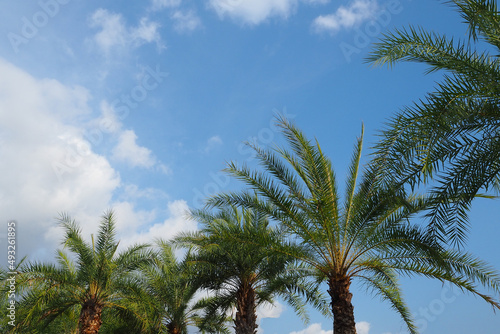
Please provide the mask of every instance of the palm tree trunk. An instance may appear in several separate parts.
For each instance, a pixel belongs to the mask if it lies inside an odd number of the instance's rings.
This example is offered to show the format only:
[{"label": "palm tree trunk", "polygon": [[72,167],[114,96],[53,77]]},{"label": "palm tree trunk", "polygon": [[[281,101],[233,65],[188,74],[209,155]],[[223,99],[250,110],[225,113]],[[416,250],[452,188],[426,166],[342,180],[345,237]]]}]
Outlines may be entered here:
[{"label": "palm tree trunk", "polygon": [[351,302],[352,294],[349,290],[350,284],[350,279],[345,277],[340,279],[332,278],[329,279],[329,288],[328,293],[330,293],[332,310],[334,317],[334,334],[356,334],[354,315],[354,308]]},{"label": "palm tree trunk", "polygon": [[98,333],[102,323],[102,305],[94,299],[90,299],[83,304],[80,314],[79,321],[79,334],[96,334]]},{"label": "palm tree trunk", "polygon": [[170,334],[179,334],[181,333],[181,329],[173,322],[170,322],[167,326],[167,333]]},{"label": "palm tree trunk", "polygon": [[237,308],[236,317],[234,321],[235,327],[235,334],[255,334],[258,332],[256,330],[258,326],[256,322],[257,318],[256,314],[255,297],[255,292],[250,284],[242,284],[237,292]]}]

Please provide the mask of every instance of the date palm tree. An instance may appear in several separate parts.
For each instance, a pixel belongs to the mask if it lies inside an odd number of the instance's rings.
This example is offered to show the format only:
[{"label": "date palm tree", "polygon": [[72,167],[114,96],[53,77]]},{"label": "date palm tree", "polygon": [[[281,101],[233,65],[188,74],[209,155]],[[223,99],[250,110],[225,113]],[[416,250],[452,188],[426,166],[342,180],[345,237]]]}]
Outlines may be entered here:
[{"label": "date palm tree", "polygon": [[269,226],[269,221],[265,216],[252,210],[241,210],[234,206],[221,206],[215,214],[205,210],[192,210],[191,216],[204,225],[200,232],[192,233],[182,233],[175,239],[178,244],[191,247],[194,253],[193,258],[197,274],[197,284],[213,292],[213,296],[201,304],[206,310],[205,320],[217,316],[222,316],[234,310],[236,311],[233,322],[236,334],[255,334],[258,326],[256,308],[263,303],[273,303],[275,297],[279,296],[289,303],[304,320],[308,319],[305,310],[303,297],[324,313],[328,312],[314,284],[304,281],[299,267],[293,267],[293,258],[285,254],[273,252],[267,247],[261,245],[280,243],[281,237],[280,231]]},{"label": "date palm tree", "polygon": [[[136,303],[140,319],[143,319],[144,332],[154,334],[160,333],[177,334],[188,334],[188,326],[198,326],[201,322],[200,310],[196,302],[198,287],[196,283],[194,267],[191,265],[189,253],[179,262],[170,244],[163,240],[157,240],[156,244],[158,249],[155,253],[153,262],[142,266],[131,293],[128,299]],[[206,330],[210,332],[225,333],[224,318],[220,319],[214,319],[204,327],[200,326],[202,330]]]},{"label": "date palm tree", "polygon": [[227,169],[229,173],[249,186],[248,190],[216,195],[209,200],[210,205],[237,205],[260,212],[277,221],[290,235],[288,244],[274,244],[271,248],[293,256],[312,268],[311,275],[320,281],[327,283],[333,317],[334,334],[352,334],[356,333],[352,299],[351,284],[355,279],[365,284],[390,304],[402,317],[411,333],[416,333],[417,329],[402,297],[397,275],[420,275],[448,282],[479,296],[496,308],[500,307],[497,301],[479,290],[477,284],[490,288],[497,294],[500,290],[500,276],[486,264],[468,254],[451,249],[444,249],[420,227],[409,223],[409,219],[428,205],[428,200],[422,197],[412,196],[401,198],[390,188],[384,188],[378,177],[378,169],[370,166],[362,173],[360,166],[362,143],[362,135],[357,141],[345,183],[346,196],[341,202],[336,179],[331,162],[324,154],[318,142],[310,142],[299,129],[282,117],[277,120],[290,149],[277,147],[272,149],[266,149],[250,144],[263,171],[231,162]]},{"label": "date palm tree", "polygon": [[49,325],[53,320],[65,315],[77,312],[78,333],[83,334],[95,334],[99,332],[102,322],[103,311],[114,310],[121,312],[127,312],[126,298],[128,293],[127,285],[130,273],[140,266],[152,260],[152,253],[146,244],[132,246],[118,254],[117,250],[119,242],[115,240],[115,222],[113,212],[109,211],[103,215],[96,239],[92,234],[91,244],[87,242],[82,238],[80,226],[67,215],[62,215],[59,220],[65,231],[64,245],[72,254],[68,254],[63,250],[57,250],[56,264],[34,262],[22,267],[18,282],[24,290],[19,306],[25,314],[14,330],[30,328]]},{"label": "date palm tree", "polygon": [[[499,59],[500,37],[500,17],[496,0],[454,0],[449,2],[456,7],[468,26],[469,41],[459,41],[420,28],[410,27],[387,34],[374,48],[367,60],[376,65],[386,64],[391,67],[398,62],[406,61],[426,64],[429,72],[444,71],[444,78],[425,99],[405,108],[390,120],[376,147],[379,162],[386,171],[390,181],[402,184],[409,183],[413,186],[435,180],[433,191],[438,196],[428,215],[432,218],[429,230],[443,242],[464,243],[467,233],[467,212],[474,197],[479,194],[499,187],[500,165],[500,63]],[[477,49],[480,40],[484,41],[484,53]]]}]

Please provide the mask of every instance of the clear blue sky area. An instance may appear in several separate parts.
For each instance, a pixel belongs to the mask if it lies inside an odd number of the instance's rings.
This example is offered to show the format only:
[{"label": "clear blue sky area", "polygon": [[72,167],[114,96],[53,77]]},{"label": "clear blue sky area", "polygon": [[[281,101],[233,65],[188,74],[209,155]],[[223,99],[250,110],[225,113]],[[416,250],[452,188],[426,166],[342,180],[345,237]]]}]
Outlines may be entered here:
[{"label": "clear blue sky area", "polygon": [[[173,0],[123,1],[67,0],[1,1],[0,40],[0,222],[5,222],[0,238],[5,239],[9,219],[18,221],[18,256],[29,254],[29,259],[50,260],[63,236],[54,219],[63,211],[78,219],[86,236],[96,231],[101,213],[113,207],[118,217],[118,233],[123,246],[160,237],[169,238],[180,231],[197,229],[197,223],[185,220],[184,213],[189,207],[200,207],[208,195],[241,187],[221,172],[227,161],[254,163],[251,153],[241,142],[249,140],[264,146],[282,141],[272,122],[277,112],[287,115],[311,138],[316,137],[334,165],[341,183],[356,139],[365,124],[365,162],[385,121],[401,108],[431,92],[443,73],[425,74],[425,65],[401,63],[393,68],[374,68],[364,61],[373,44],[386,32],[412,24],[464,40],[468,33],[458,12],[443,0]],[[500,333],[500,318],[483,301],[420,277],[401,280],[406,298],[423,333],[438,334]],[[500,212],[497,200],[478,200],[472,208],[468,250],[500,269],[498,245]],[[360,334],[405,333],[405,326],[389,306],[354,283],[355,314]],[[331,334],[332,322],[312,310],[310,324],[303,324],[289,307],[279,302],[275,307],[260,310],[260,332],[268,334]]]}]

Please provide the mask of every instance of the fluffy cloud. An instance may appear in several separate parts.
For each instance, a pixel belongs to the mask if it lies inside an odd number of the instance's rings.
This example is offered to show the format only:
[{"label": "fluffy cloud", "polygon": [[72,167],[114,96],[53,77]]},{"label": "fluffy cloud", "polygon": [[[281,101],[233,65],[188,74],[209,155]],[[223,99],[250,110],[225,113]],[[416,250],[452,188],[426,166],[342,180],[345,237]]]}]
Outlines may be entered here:
[{"label": "fluffy cloud", "polygon": [[155,42],[158,47],[162,47],[161,38],[158,32],[159,24],[155,22],[151,22],[146,18],[142,18],[137,27],[127,27],[122,14],[112,13],[102,8],[95,11],[92,15],[89,23],[91,27],[101,29],[95,35],[93,39],[97,46],[108,56],[113,48],[122,47],[136,47],[148,43]]},{"label": "fluffy cloud", "polygon": [[370,327],[370,323],[363,321],[361,322],[356,323],[356,330],[358,334],[369,334]]},{"label": "fluffy cloud", "polygon": [[120,14],[114,14],[102,9],[98,9],[92,16],[90,22],[90,27],[99,27],[102,29],[93,37],[98,46],[102,48],[105,52],[109,52],[112,47],[118,45],[122,46],[126,44],[127,30],[123,18]]},{"label": "fluffy cloud", "polygon": [[[289,334],[333,334],[333,330],[323,330],[321,324],[317,323],[311,325],[305,329],[297,332],[297,331],[292,332]],[[356,330],[358,334],[369,334],[370,324],[367,322],[358,322],[360,323],[356,323]]]},{"label": "fluffy cloud", "polygon": [[219,135],[215,135],[217,136],[213,136],[208,139],[205,147],[203,151],[207,154],[217,147],[223,144],[223,142]]},{"label": "fluffy cloud", "polygon": [[[196,223],[188,221],[183,217],[188,205],[183,200],[165,202],[169,196],[156,189],[140,189],[134,185],[123,185],[119,174],[106,157],[95,152],[89,142],[85,129],[92,126],[92,122],[82,123],[82,119],[90,119],[91,111],[88,105],[90,97],[88,91],[81,87],[68,87],[55,80],[37,79],[9,63],[0,59],[0,133],[0,221],[16,220],[18,224],[17,236],[18,256],[30,255],[29,259],[52,260],[54,249],[60,245],[62,230],[56,222],[57,213],[66,212],[82,226],[86,238],[97,231],[102,213],[109,208],[114,208],[117,216],[118,237],[123,240],[122,245],[132,244],[141,241],[149,241],[153,237],[166,237],[185,229],[196,229]],[[144,150],[137,146],[135,133],[130,130],[122,131],[120,121],[113,117],[112,110],[104,108],[110,131],[123,136],[123,143],[139,155],[135,160],[136,164],[151,165],[151,151],[141,154]],[[153,210],[139,210],[134,203],[141,200],[162,201],[166,205]],[[7,236],[0,230],[0,243]],[[0,256],[4,256],[7,248],[1,248]]]},{"label": "fluffy cloud", "polygon": [[68,211],[77,214],[98,215],[110,201],[113,193],[120,183],[120,177],[105,158],[93,152],[81,129],[72,120],[89,114],[90,110],[87,105],[89,93],[81,87],[69,88],[54,80],[38,80],[10,64],[0,59],[0,92],[0,157],[0,215],[0,221],[16,219],[19,225],[18,238],[19,247],[25,255],[43,247],[50,229],[58,212]]},{"label": "fluffy cloud", "polygon": [[301,0],[304,2],[308,4],[325,4],[330,2],[330,0]]},{"label": "fluffy cloud", "polygon": [[269,18],[274,17],[288,18],[296,9],[300,2],[304,3],[308,5],[325,4],[331,0],[209,0],[209,6],[218,14],[220,18],[229,17],[235,21],[238,22],[249,25],[257,25],[265,21]]},{"label": "fluffy cloud", "polygon": [[342,29],[348,29],[360,24],[365,21],[373,17],[379,7],[376,0],[355,0],[347,7],[343,6],[339,7],[335,13],[328,15],[317,17],[313,23],[313,27],[317,32],[321,32],[325,31],[333,34],[336,33]]},{"label": "fluffy cloud", "polygon": [[275,304],[265,303],[263,304],[258,307],[256,313],[257,313],[257,317],[258,319],[271,318],[279,318],[283,312],[284,311],[284,307],[281,303],[277,302],[273,303]]},{"label": "fluffy cloud", "polygon": [[322,328],[321,324],[317,323],[313,324],[312,324],[304,330],[291,332],[290,334],[333,334],[333,330],[326,331],[322,329]]},{"label": "fluffy cloud", "polygon": [[152,2],[151,6],[153,10],[160,10],[166,8],[172,8],[177,7],[181,4],[181,0],[152,0]]},{"label": "fluffy cloud", "polygon": [[[117,143],[112,150],[112,158],[116,161],[124,163],[131,167],[150,168],[155,167],[155,169],[165,174],[170,174],[171,169],[157,161],[150,149],[137,145],[137,136],[133,130],[124,130],[123,125],[115,110],[107,101],[103,101],[100,106],[101,112],[101,116],[91,121],[88,125],[91,127],[89,136],[96,142],[100,141],[101,136],[109,134],[116,138]],[[93,137],[100,138],[95,140]]]},{"label": "fluffy cloud", "polygon": [[[177,200],[168,203],[167,208],[167,212],[168,218],[159,223],[151,223],[147,218],[147,212],[139,213],[138,219],[134,219],[135,222],[142,221],[140,225],[134,225],[136,228],[132,230],[133,233],[124,234],[122,240],[122,244],[127,246],[136,243],[150,243],[156,238],[170,239],[181,231],[184,232],[193,231],[197,230],[197,224],[195,221],[187,219],[186,216],[189,208],[186,201],[182,200]],[[117,215],[126,219],[125,215],[135,212],[131,209],[133,208],[120,206],[121,210]],[[137,228],[140,228],[141,232],[137,233]]]},{"label": "fluffy cloud", "polygon": [[113,107],[106,101],[102,101],[100,105],[101,116],[92,120],[89,125],[96,132],[100,134],[104,133],[107,134],[116,134],[120,132],[122,127],[122,123],[120,119],[116,113]]},{"label": "fluffy cloud", "polygon": [[193,31],[201,27],[202,25],[201,21],[194,11],[185,11],[187,12],[179,11],[175,11],[172,16],[172,18],[174,21],[174,28],[177,32],[182,33],[188,33]]},{"label": "fluffy cloud", "polygon": [[146,43],[150,43],[155,42],[159,45],[161,39],[158,32],[159,24],[155,22],[150,22],[148,18],[141,18],[138,26],[130,29],[130,38],[135,45],[140,45]]},{"label": "fluffy cloud", "polygon": [[149,168],[155,165],[156,161],[152,154],[151,150],[140,146],[136,143],[137,137],[133,130],[125,130],[119,135],[118,143],[113,150],[113,158],[119,161],[124,162],[128,164],[133,167],[140,167]]},{"label": "fluffy cloud", "polygon": [[277,16],[287,18],[295,8],[298,2],[297,0],[210,0],[209,4],[221,18],[228,16],[238,21],[251,25],[256,25],[273,16]]}]

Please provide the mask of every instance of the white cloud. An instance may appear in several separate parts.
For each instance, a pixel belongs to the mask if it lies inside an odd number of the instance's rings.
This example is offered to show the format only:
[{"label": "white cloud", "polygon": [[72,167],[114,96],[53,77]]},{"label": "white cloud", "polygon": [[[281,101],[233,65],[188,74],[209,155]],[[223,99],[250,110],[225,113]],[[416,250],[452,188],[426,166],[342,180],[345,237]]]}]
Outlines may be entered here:
[{"label": "white cloud", "polygon": [[203,151],[207,154],[217,147],[222,145],[223,143],[222,138],[221,140],[220,136],[216,135],[217,136],[213,136],[208,139],[205,147]]},{"label": "white cloud", "polygon": [[[156,215],[154,211],[138,210],[135,207],[133,203],[126,201],[121,202],[114,202],[112,205],[113,212],[114,212],[117,224],[117,232],[122,238],[126,240],[130,239],[134,239],[134,234],[143,226],[150,223],[155,219]],[[127,242],[120,241],[120,246],[124,247],[128,246]]]},{"label": "white cloud", "polygon": [[[89,216],[101,214],[111,200],[113,192],[120,184],[120,177],[104,157],[93,152],[80,127],[74,124],[74,119],[88,115],[90,108],[86,105],[90,95],[83,87],[69,88],[54,80],[39,80],[10,64],[0,59],[0,92],[0,157],[0,222],[15,218],[19,223],[18,240],[23,252],[32,253],[38,250],[35,256],[43,257],[50,248],[50,256],[60,240],[51,229],[59,212],[67,212],[79,216]],[[48,241],[57,240],[51,247],[47,249]]]},{"label": "white cloud", "polygon": [[92,16],[90,22],[90,27],[100,27],[101,31],[94,36],[95,42],[107,53],[113,46],[122,46],[126,44],[127,34],[127,30],[123,18],[120,14],[113,14],[104,9],[98,9]]},{"label": "white cloud", "polygon": [[304,2],[308,4],[325,4],[330,2],[330,0],[301,0]]},{"label": "white cloud", "polygon": [[229,17],[239,23],[250,25],[257,25],[272,17],[280,17],[285,19],[294,13],[300,2],[309,5],[327,4],[330,0],[209,0],[209,5],[219,16],[221,18]]},{"label": "white cloud", "polygon": [[101,112],[101,116],[91,121],[90,127],[97,132],[102,132],[106,134],[115,134],[120,132],[122,127],[122,123],[119,119],[114,109],[108,102],[104,100],[100,105]]},{"label": "white cloud", "polygon": [[290,334],[333,334],[333,330],[326,331],[322,329],[322,327],[320,323],[314,323],[316,324],[312,324],[304,330],[291,332]]},{"label": "white cloud", "polygon": [[365,321],[361,321],[361,322],[356,323],[356,328],[357,334],[369,334],[370,327],[370,323],[369,323]]},{"label": "white cloud", "polygon": [[150,22],[148,18],[141,18],[140,23],[139,21],[139,26],[130,29],[130,37],[135,44],[140,45],[145,43],[149,43],[153,42],[160,43],[160,36],[158,32],[160,25],[156,22]]},{"label": "white cloud", "polygon": [[188,11],[184,12],[180,11],[174,11],[176,12],[172,15],[172,19],[176,22],[174,24],[174,28],[177,32],[182,33],[188,33],[193,31],[201,27],[201,21],[194,11]]},{"label": "white cloud", "polygon": [[172,172],[171,168],[163,164],[157,164],[156,166],[156,170],[166,175],[171,174]]},{"label": "white cloud", "polygon": [[151,199],[149,200],[158,199],[166,199],[168,198],[167,194],[162,191],[163,190],[153,188],[149,188],[141,189],[137,185],[133,184],[122,184],[123,191],[120,198],[122,200],[130,200],[134,201],[140,199]]},{"label": "white cloud", "polygon": [[273,303],[275,304],[265,303],[259,305],[256,311],[257,318],[258,323],[257,334],[261,334],[265,333],[261,325],[263,319],[268,318],[273,318],[275,319],[280,317],[284,310],[284,306],[280,303],[278,302]]},{"label": "white cloud", "polygon": [[313,23],[313,29],[319,32],[325,31],[333,34],[336,33],[342,29],[349,29],[360,24],[365,21],[373,17],[379,7],[376,0],[355,0],[347,7],[343,6],[339,7],[335,13],[328,15],[317,17]]},{"label": "white cloud", "polygon": [[[195,231],[197,230],[197,224],[195,221],[185,218],[189,208],[186,201],[182,200],[168,202],[167,209],[168,218],[160,223],[139,226],[135,225],[136,229],[131,230],[135,233],[126,234],[122,239],[122,243],[127,246],[136,243],[151,243],[155,238],[170,239],[182,231],[182,232]],[[124,214],[130,214],[127,212],[131,212],[130,208],[125,208]],[[147,219],[142,219],[144,223],[148,223]],[[147,218],[147,217],[143,212],[142,217]],[[139,229],[142,230],[138,233],[137,233]]]},{"label": "white cloud", "polygon": [[122,130],[123,125],[114,108],[106,101],[102,101],[100,105],[101,112],[101,116],[92,120],[89,124],[88,136],[95,145],[102,141],[103,136],[110,135],[117,140],[117,144],[112,150],[112,158],[117,161],[125,163],[132,167],[150,168],[154,166],[156,171],[166,174],[171,174],[171,169],[165,165],[160,163],[153,155],[150,149],[137,145],[137,136],[133,130]]},{"label": "white cloud", "polygon": [[[167,195],[156,189],[141,189],[135,185],[123,186],[119,173],[112,167],[107,158],[94,152],[85,135],[84,126],[76,121],[90,117],[89,94],[83,87],[68,87],[55,80],[37,79],[9,63],[0,59],[0,131],[0,222],[14,219],[18,222],[17,241],[19,248],[19,258],[29,253],[29,259],[49,260],[53,258],[54,251],[60,244],[63,231],[56,222],[59,213],[66,212],[81,225],[85,238],[97,231],[102,213],[111,207],[116,210],[118,237],[125,239],[123,245],[148,240],[154,236],[168,236],[186,228],[196,229],[196,223],[186,221],[182,215],[187,206],[184,201],[170,201],[167,207],[153,210],[138,210],[134,203],[140,199],[167,201]],[[113,131],[135,141],[135,133],[121,130],[121,123],[112,117],[112,112],[104,107],[102,111],[110,117]],[[1,248],[0,257],[5,255],[6,248]],[[150,154],[141,159],[147,164]],[[0,245],[5,236],[0,230]],[[140,147],[131,145],[135,150],[142,151]],[[134,238],[138,232],[141,238]]]},{"label": "white cloud", "polygon": [[155,42],[159,48],[163,48],[158,28],[161,26],[155,22],[151,22],[146,18],[142,18],[137,27],[127,27],[124,19],[121,14],[113,13],[101,8],[93,13],[90,19],[90,26],[94,28],[100,28],[100,31],[95,34],[94,41],[99,48],[108,56],[113,48],[137,47],[146,43],[150,43]]},{"label": "white cloud", "polygon": [[278,302],[273,303],[275,304],[265,303],[263,304],[258,307],[256,311],[257,315],[257,319],[272,318],[279,318],[283,312],[284,310],[284,306],[280,303]]},{"label": "white cloud", "polygon": [[233,19],[251,25],[256,25],[266,20],[267,18],[275,16],[286,18],[290,15],[297,5],[298,0],[210,0],[209,4],[221,18],[228,16]]},{"label": "white cloud", "polygon": [[181,4],[181,0],[152,0],[152,5],[151,5],[153,10],[160,10],[166,8],[173,8],[177,7]]},{"label": "white cloud", "polygon": [[153,156],[151,151],[147,148],[138,145],[136,141],[137,140],[137,136],[133,130],[124,130],[120,135],[118,140],[118,144],[114,147],[113,152],[113,158],[121,162],[124,162],[133,167],[138,167],[149,168],[155,165],[156,160]]},{"label": "white cloud", "polygon": [[[304,329],[300,331],[296,331],[289,333],[292,334],[333,334],[333,330],[324,330],[322,329],[322,325],[319,323],[315,323]],[[356,328],[357,334],[369,334],[370,324],[367,322],[361,321],[363,322],[356,323]]]}]

